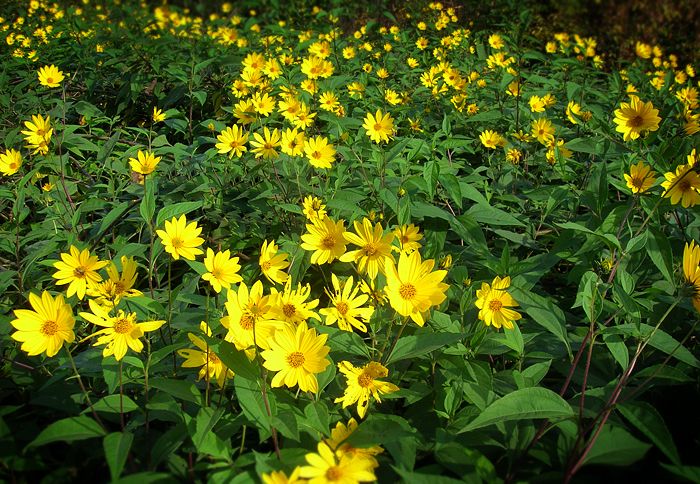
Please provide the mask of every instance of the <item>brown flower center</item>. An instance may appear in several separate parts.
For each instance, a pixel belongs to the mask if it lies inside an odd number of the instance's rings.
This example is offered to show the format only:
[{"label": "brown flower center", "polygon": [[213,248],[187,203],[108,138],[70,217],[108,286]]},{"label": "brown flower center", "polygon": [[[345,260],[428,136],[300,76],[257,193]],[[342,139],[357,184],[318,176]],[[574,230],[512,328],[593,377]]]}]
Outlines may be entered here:
[{"label": "brown flower center", "polygon": [[682,180],[678,185],[679,190],[683,192],[685,192],[691,190],[692,187],[690,183],[686,180]]},{"label": "brown flower center", "polygon": [[240,326],[245,330],[251,330],[253,327],[254,323],[254,319],[253,315],[247,313],[243,313],[240,319]]},{"label": "brown flower center", "polygon": [[359,386],[366,388],[370,386],[373,382],[373,380],[372,376],[365,372],[364,372],[359,375],[357,382],[358,381]]},{"label": "brown flower center", "polygon": [[643,125],[644,123],[644,119],[641,115],[636,115],[628,121],[628,126],[635,128],[637,128]]},{"label": "brown flower center", "polygon": [[496,312],[501,310],[503,306],[502,302],[498,299],[494,299],[489,302],[489,309]]},{"label": "brown flower center", "polygon": [[406,300],[410,300],[414,298],[417,293],[417,289],[413,284],[409,283],[403,283],[399,288],[399,294],[402,298]]},{"label": "brown flower center", "polygon": [[342,477],[342,472],[338,466],[332,466],[327,469],[327,470],[325,474],[325,478],[329,481],[337,481],[341,479]]},{"label": "brown flower center", "polygon": [[366,256],[372,256],[376,254],[378,250],[376,246],[373,242],[371,242],[367,244],[362,249]]},{"label": "brown flower center", "polygon": [[48,320],[43,323],[40,329],[41,333],[47,336],[51,336],[55,335],[58,331],[58,324],[54,321]]},{"label": "brown flower center", "polygon": [[381,130],[382,132],[382,125],[379,123],[375,123],[373,127],[374,131],[380,132]]},{"label": "brown flower center", "polygon": [[129,319],[125,318],[118,318],[114,323],[114,332],[121,334],[125,334],[130,333],[134,325]]},{"label": "brown flower center", "polygon": [[345,302],[341,301],[336,304],[336,308],[338,312],[342,315],[344,315],[348,312],[349,308],[348,304]]},{"label": "brown flower center", "polygon": [[84,278],[86,273],[86,271],[84,267],[82,266],[75,268],[73,272],[74,276],[78,278]]},{"label": "brown flower center", "polygon": [[262,268],[263,272],[269,271],[271,267],[271,265],[270,261],[264,261],[261,265],[261,270]]},{"label": "brown flower center", "polygon": [[305,363],[305,358],[303,353],[297,351],[297,352],[290,353],[287,357],[287,362],[291,367],[296,368],[300,367]]},{"label": "brown flower center", "polygon": [[328,250],[332,249],[335,245],[336,241],[334,236],[330,235],[326,235],[321,241],[321,247],[324,249]]},{"label": "brown flower center", "polygon": [[179,237],[173,237],[171,240],[171,244],[173,248],[178,249],[182,248],[184,245],[184,241]]},{"label": "brown flower center", "polygon": [[284,314],[287,318],[291,318],[296,313],[296,309],[294,304],[288,303],[283,305],[282,310]]}]

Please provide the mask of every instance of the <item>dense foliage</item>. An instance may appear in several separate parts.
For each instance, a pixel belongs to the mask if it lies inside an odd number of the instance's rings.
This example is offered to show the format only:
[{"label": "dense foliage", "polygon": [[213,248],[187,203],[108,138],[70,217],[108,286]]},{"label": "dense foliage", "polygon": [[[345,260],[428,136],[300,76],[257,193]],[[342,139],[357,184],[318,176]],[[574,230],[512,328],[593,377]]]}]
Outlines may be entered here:
[{"label": "dense foliage", "polygon": [[207,16],[174,6],[85,1],[70,7],[39,1],[2,6],[0,17],[3,63],[0,72],[0,357],[0,480],[14,482],[70,482],[86,477],[124,482],[434,482],[558,481],[603,473],[699,481],[697,425],[687,418],[698,401],[697,329],[700,292],[700,224],[695,216],[700,199],[698,78],[694,67],[659,47],[629,38],[634,57],[620,64],[600,56],[596,39],[566,32],[542,40],[530,36],[528,11],[504,28],[471,31],[467,11],[428,2],[366,21],[348,17],[353,8],[241,11],[229,3]]}]

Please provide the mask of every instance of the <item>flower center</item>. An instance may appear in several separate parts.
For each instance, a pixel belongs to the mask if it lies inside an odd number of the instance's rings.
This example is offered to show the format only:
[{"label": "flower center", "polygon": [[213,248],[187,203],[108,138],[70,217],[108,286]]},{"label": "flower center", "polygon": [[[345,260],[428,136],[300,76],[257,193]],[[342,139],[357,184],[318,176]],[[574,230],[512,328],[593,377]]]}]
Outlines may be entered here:
[{"label": "flower center", "polygon": [[635,128],[637,128],[643,125],[644,124],[644,120],[642,116],[638,115],[636,115],[628,121],[628,126]]},{"label": "flower center", "polygon": [[407,283],[403,283],[399,288],[399,294],[403,299],[407,300],[411,300],[416,296],[417,292],[416,288],[413,284]]},{"label": "flower center", "polygon": [[373,380],[372,376],[365,372],[362,372],[358,378],[358,383],[360,387],[366,388],[370,386],[373,382]]},{"label": "flower center", "polygon": [[379,123],[375,123],[375,125],[373,127],[374,131],[378,131],[378,132],[382,131],[382,125]]},{"label": "flower center", "polygon": [[636,177],[632,179],[632,185],[637,188],[641,188],[643,187],[644,179],[639,177]]},{"label": "flower center", "polygon": [[75,268],[73,272],[74,276],[78,278],[84,278],[85,276],[86,271],[84,267],[82,266]]},{"label": "flower center", "polygon": [[344,316],[348,311],[349,307],[347,303],[343,301],[336,303],[336,308],[338,312],[339,313]]},{"label": "flower center", "polygon": [[253,315],[247,313],[243,313],[240,319],[240,326],[245,330],[251,330],[253,327],[254,323],[254,319]]},{"label": "flower center", "polygon": [[320,159],[322,155],[321,154],[319,151],[316,151],[312,152],[312,158],[316,159]]},{"label": "flower center", "polygon": [[300,367],[305,363],[305,358],[303,353],[297,351],[297,352],[290,353],[287,357],[287,362],[291,367],[296,368]]},{"label": "flower center", "polygon": [[211,365],[218,365],[220,362],[219,358],[213,352],[208,352],[210,353],[207,353],[210,366]]},{"label": "flower center", "polygon": [[377,253],[377,249],[376,245],[372,242],[371,242],[367,244],[362,249],[366,256],[372,256],[376,254]]},{"label": "flower center", "polygon": [[47,336],[51,336],[55,335],[58,331],[58,324],[54,321],[49,320],[44,322],[41,327],[40,330],[41,333]]},{"label": "flower center", "polygon": [[684,180],[680,182],[678,186],[679,190],[683,192],[689,191],[691,188],[691,184],[686,180]]},{"label": "flower center", "polygon": [[284,314],[286,317],[291,318],[296,313],[296,309],[294,304],[288,303],[283,305],[282,310]]},{"label": "flower center", "polygon": [[489,302],[489,309],[495,312],[500,311],[503,306],[502,302],[500,300],[494,299]]},{"label": "flower center", "polygon": [[173,248],[178,249],[183,247],[184,246],[184,242],[181,238],[177,237],[175,237],[171,239],[171,244]]},{"label": "flower center", "polygon": [[129,319],[125,318],[118,318],[114,323],[114,332],[121,334],[125,334],[130,332],[133,326],[133,324]]},{"label": "flower center", "polygon": [[323,249],[329,250],[333,248],[335,245],[336,241],[334,236],[330,235],[326,235],[321,241],[321,245]]},{"label": "flower center", "polygon": [[53,84],[54,82],[53,78],[51,77],[47,77],[46,81],[48,85],[49,84]]},{"label": "flower center", "polygon": [[332,466],[327,469],[327,470],[325,474],[325,478],[330,481],[337,481],[341,479],[342,477],[342,472],[338,466]]},{"label": "flower center", "polygon": [[269,271],[271,267],[271,265],[270,261],[264,261],[261,265],[263,272]]},{"label": "flower center", "polygon": [[115,294],[121,294],[125,292],[125,286],[123,282],[120,281],[115,284],[114,289]]}]

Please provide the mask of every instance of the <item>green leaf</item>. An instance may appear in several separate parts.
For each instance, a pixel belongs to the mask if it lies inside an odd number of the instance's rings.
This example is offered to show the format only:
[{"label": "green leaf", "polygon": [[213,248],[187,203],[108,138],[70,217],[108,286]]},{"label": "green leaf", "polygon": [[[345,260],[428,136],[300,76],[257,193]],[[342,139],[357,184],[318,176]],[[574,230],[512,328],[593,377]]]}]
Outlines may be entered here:
[{"label": "green leaf", "polygon": [[661,414],[651,404],[642,401],[636,402],[632,401],[617,406],[616,409],[665,454],[675,465],[681,465],[680,457],[672,436],[667,427]]},{"label": "green leaf", "polygon": [[96,421],[89,417],[85,416],[80,416],[76,417],[71,417],[59,420],[50,424],[44,429],[39,434],[27,447],[38,447],[50,443],[60,441],[70,442],[105,436],[105,431]]},{"label": "green leaf", "polygon": [[[93,407],[96,411],[108,413],[120,413],[120,395],[109,395],[94,403]],[[122,400],[123,412],[126,413],[131,412],[138,409],[140,407],[128,396],[123,394]]]},{"label": "green leaf", "polygon": [[306,425],[315,430],[326,437],[330,436],[329,425],[330,427],[330,419],[328,409],[324,402],[318,401],[320,402],[312,402],[307,405],[304,410]]},{"label": "green leaf", "polygon": [[115,432],[105,436],[103,440],[103,447],[105,456],[109,469],[112,481],[118,479],[123,470],[134,438],[133,434],[126,432]]},{"label": "green leaf", "polygon": [[584,462],[586,464],[601,464],[627,466],[632,464],[642,458],[651,446],[637,439],[621,427],[615,427],[609,424],[602,429]]},{"label": "green leaf", "polygon": [[125,214],[132,205],[132,203],[128,202],[123,202],[111,209],[109,213],[103,218],[99,228],[97,232],[94,237],[99,238],[107,228],[119,218],[125,215]]},{"label": "green leaf", "polygon": [[661,466],[676,476],[681,477],[691,482],[697,483],[700,482],[700,467],[696,466],[678,465],[669,465],[661,462]]},{"label": "green leaf", "polygon": [[196,201],[192,202],[181,202],[167,205],[159,211],[156,220],[156,227],[162,227],[165,220],[170,220],[174,217],[178,217],[183,214],[187,214],[202,207],[203,203],[202,201]]},{"label": "green leaf", "polygon": [[653,227],[649,227],[646,247],[648,255],[664,277],[671,285],[675,286],[673,272],[673,267],[672,250],[666,236],[657,229]]},{"label": "green leaf", "polygon": [[420,333],[415,335],[401,337],[386,361],[387,365],[395,362],[420,356],[458,341],[464,337],[461,333]]},{"label": "green leaf", "polygon": [[213,429],[226,410],[223,408],[214,409],[209,407],[205,407],[200,409],[195,419],[190,423],[190,427],[195,427],[190,429],[191,437],[196,448],[199,453],[209,455],[230,462],[231,458],[232,450],[230,442],[226,442],[217,436]]},{"label": "green leaf", "polygon": [[151,387],[165,392],[178,399],[201,405],[202,403],[202,397],[201,392],[197,389],[195,385],[187,381],[164,378],[154,378],[149,380],[149,383]]},{"label": "green leaf", "polygon": [[531,292],[522,290],[512,286],[509,290],[511,294],[533,321],[546,329],[553,334],[564,343],[570,356],[571,354],[571,349],[566,329],[566,323],[565,316],[562,310],[549,299],[543,297]]},{"label": "green leaf", "polygon": [[604,334],[620,334],[637,338],[650,338],[648,345],[685,363],[696,368],[700,368],[700,362],[689,350],[673,337],[661,329],[656,329],[654,332],[654,327],[643,323],[637,324],[632,323],[628,323],[610,327],[604,328]]},{"label": "green leaf", "polygon": [[380,445],[405,439],[409,440],[417,438],[417,431],[404,418],[394,415],[374,414],[370,414],[367,419],[360,423],[356,431],[351,434],[345,442],[355,447],[370,447],[376,445]]},{"label": "green leaf", "polygon": [[[247,379],[237,374],[234,378],[234,384],[237,398],[245,416],[261,430],[270,431],[271,425],[271,417],[268,415],[257,378],[256,380]],[[276,403],[273,393],[268,391],[267,394],[271,415],[275,416],[277,412],[276,407]]]},{"label": "green leaf", "polygon": [[614,235],[607,233],[600,233],[596,231],[593,231],[587,228],[582,225],[572,222],[567,222],[565,223],[556,223],[556,225],[563,229],[566,229],[575,231],[594,236],[600,239],[611,246],[616,248],[622,251],[621,245],[618,239]]},{"label": "green leaf", "polygon": [[221,360],[224,364],[236,374],[250,380],[256,380],[259,374],[259,370],[248,358],[245,352],[237,350],[233,344],[227,341],[217,341],[211,338],[206,338],[210,344],[210,348]]},{"label": "green leaf", "polygon": [[462,207],[462,197],[460,185],[458,178],[452,174],[441,174],[439,178],[440,184],[444,187],[448,194],[450,198],[456,205],[461,211]]},{"label": "green leaf", "polygon": [[557,419],[573,417],[574,413],[571,407],[564,399],[554,392],[545,388],[535,387],[520,389],[506,395],[485,408],[475,419],[457,433],[467,432],[505,421],[546,418],[547,419]]},{"label": "green leaf", "polygon": [[467,214],[483,225],[490,226],[514,226],[525,227],[525,224],[509,213],[501,209],[497,208],[485,203],[478,203],[470,208],[467,212]]},{"label": "green leaf", "polygon": [[152,178],[148,177],[144,182],[144,196],[140,205],[139,211],[144,221],[148,224],[150,224],[153,218],[155,211],[155,189],[156,181]]}]

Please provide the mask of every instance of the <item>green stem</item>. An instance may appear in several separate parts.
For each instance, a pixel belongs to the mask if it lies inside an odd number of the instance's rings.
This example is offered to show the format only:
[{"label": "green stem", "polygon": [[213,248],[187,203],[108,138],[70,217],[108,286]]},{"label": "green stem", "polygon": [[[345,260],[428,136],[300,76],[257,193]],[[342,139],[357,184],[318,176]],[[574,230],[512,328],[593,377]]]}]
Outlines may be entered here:
[{"label": "green stem", "polygon": [[89,407],[95,419],[104,430],[106,430],[105,426],[96,412],[93,405],[89,395],[83,383],[70,350],[68,346],[64,346],[69,359],[73,370],[80,387],[84,395]]}]

